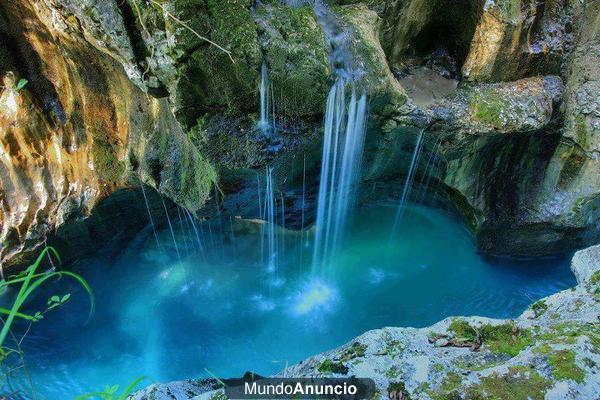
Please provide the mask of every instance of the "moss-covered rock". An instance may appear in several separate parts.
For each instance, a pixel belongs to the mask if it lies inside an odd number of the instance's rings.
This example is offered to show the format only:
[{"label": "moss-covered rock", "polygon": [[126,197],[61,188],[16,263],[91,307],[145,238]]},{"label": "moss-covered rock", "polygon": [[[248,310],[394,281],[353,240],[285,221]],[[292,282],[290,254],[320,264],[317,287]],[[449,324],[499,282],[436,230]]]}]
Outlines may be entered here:
[{"label": "moss-covered rock", "polygon": [[175,103],[178,117],[189,127],[195,124],[196,119],[206,113],[230,113],[249,112],[256,110],[258,102],[257,90],[261,57],[258,35],[251,11],[253,0],[211,0],[207,1],[179,0],[173,4],[180,13],[181,19],[191,18],[189,25],[195,32],[200,32],[212,41],[230,52],[229,54],[199,38],[187,28],[178,28],[178,47],[182,49],[183,54],[179,62],[180,66],[178,71],[179,77],[175,97]]},{"label": "moss-covered rock", "polygon": [[484,399],[501,400],[505,399],[518,400],[543,400],[547,391],[551,386],[551,382],[547,379],[543,377],[537,372],[525,367],[511,367],[506,374],[494,373],[481,379],[481,383],[471,386],[466,389],[466,398],[474,400]]},{"label": "moss-covered rock", "polygon": [[370,110],[375,113],[382,114],[402,114],[402,107],[407,103],[407,94],[391,72],[384,52],[379,41],[379,18],[376,12],[362,4],[339,7],[333,9],[343,26],[352,37],[350,50],[353,54],[354,67],[363,74],[361,82],[369,97]]},{"label": "moss-covered rock", "polygon": [[258,24],[260,43],[272,84],[276,112],[279,118],[289,121],[302,117],[307,118],[313,118],[323,112],[326,98],[331,84],[330,75],[331,74],[328,56],[328,45],[323,31],[317,21],[312,7],[308,5],[294,8],[281,5],[276,2],[272,2],[278,4],[263,4],[258,7],[256,14],[256,19]]}]

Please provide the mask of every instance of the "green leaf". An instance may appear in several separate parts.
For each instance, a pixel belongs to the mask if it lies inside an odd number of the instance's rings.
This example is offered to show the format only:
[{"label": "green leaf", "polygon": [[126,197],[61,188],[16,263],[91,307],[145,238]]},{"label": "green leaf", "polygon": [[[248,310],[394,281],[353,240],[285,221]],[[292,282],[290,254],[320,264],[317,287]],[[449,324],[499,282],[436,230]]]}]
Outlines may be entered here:
[{"label": "green leaf", "polygon": [[140,376],[133,381],[125,388],[123,392],[117,399],[118,400],[126,400],[127,398],[138,384],[143,380],[146,379],[145,376]]},{"label": "green leaf", "polygon": [[66,294],[61,298],[60,302],[63,303],[64,303],[70,299],[71,295],[72,294],[68,293]]},{"label": "green leaf", "polygon": [[[27,320],[36,320],[36,316],[35,315],[33,316],[26,314],[18,312],[16,312],[15,315],[16,317],[21,318]],[[12,311],[5,308],[1,308],[0,306],[0,314],[9,315],[10,315],[11,312]],[[35,314],[37,315],[39,312]]]},{"label": "green leaf", "polygon": [[15,88],[15,92],[16,90],[17,92],[24,88],[28,83],[28,80],[26,79],[20,79],[17,84]]},{"label": "green leaf", "polygon": [[59,296],[55,295],[53,296],[49,299],[49,302],[57,303],[61,301],[60,300]]}]

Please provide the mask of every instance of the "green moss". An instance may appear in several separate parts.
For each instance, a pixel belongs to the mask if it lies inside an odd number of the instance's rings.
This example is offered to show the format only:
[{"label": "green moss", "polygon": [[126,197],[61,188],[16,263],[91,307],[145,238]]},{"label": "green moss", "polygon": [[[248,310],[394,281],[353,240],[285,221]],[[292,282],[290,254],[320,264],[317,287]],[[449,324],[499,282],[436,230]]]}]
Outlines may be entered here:
[{"label": "green moss", "polygon": [[458,373],[454,372],[449,372],[443,379],[438,389],[436,390],[427,390],[427,394],[434,400],[449,400],[460,399],[460,393],[459,389],[462,383],[462,377]]},{"label": "green moss", "polygon": [[386,341],[386,352],[391,358],[395,358],[401,355],[404,350],[405,346],[398,340],[388,340],[390,341]]},{"label": "green moss", "polygon": [[522,350],[533,343],[531,332],[525,329],[518,328],[515,324],[509,323],[498,325],[485,324],[478,328],[473,327],[466,321],[459,319],[454,319],[449,327],[449,331],[454,332],[456,339],[472,342],[482,341],[483,345],[495,354],[506,354],[514,357]]},{"label": "green moss", "polygon": [[594,272],[590,278],[589,280],[589,284],[591,285],[595,285],[600,283],[600,270],[599,270],[595,272]]},{"label": "green moss", "polygon": [[511,367],[507,374],[503,375],[496,373],[482,378],[480,384],[472,386],[466,389],[466,399],[475,400],[508,400],[543,400],[547,391],[552,383],[527,367]]},{"label": "green moss", "polygon": [[[208,122],[204,119],[199,119],[197,125],[193,127],[188,136],[193,139],[193,143],[197,146],[201,154],[205,155],[213,164],[217,166],[220,170],[224,168],[233,169],[245,168],[249,165],[260,165],[264,160],[264,153],[261,148],[259,142],[249,139],[250,135],[245,133],[254,128],[248,118],[226,117],[215,117]],[[211,134],[203,128],[207,125],[211,125]]]},{"label": "green moss", "polygon": [[552,376],[559,380],[573,380],[578,383],[582,383],[585,378],[585,372],[575,364],[575,353],[571,350],[562,350],[551,353],[548,357],[548,362],[552,369]]},{"label": "green moss", "polygon": [[333,7],[333,11],[344,26],[357,40],[353,40],[351,49],[356,63],[364,72],[363,84],[369,95],[369,108],[383,115],[392,115],[398,112],[399,108],[406,103],[408,98],[403,92],[392,85],[393,76],[391,72],[377,36],[372,33],[377,29],[375,14],[366,9],[364,2],[356,2],[347,1],[339,4],[364,3],[360,4],[339,6]]},{"label": "green moss", "polygon": [[503,112],[509,109],[511,103],[502,98],[498,94],[492,93],[488,93],[488,95],[476,94],[471,100],[470,106],[471,104],[473,118],[483,123],[488,124],[498,129],[502,128],[504,124],[503,117]]},{"label": "green moss", "polygon": [[540,300],[532,305],[531,308],[532,309],[534,313],[536,318],[542,315],[547,311],[548,307],[548,305],[542,300]]},{"label": "green moss", "polygon": [[400,374],[400,371],[397,366],[392,366],[385,372],[385,376],[389,379],[393,379],[397,378]]},{"label": "green moss", "polygon": [[257,87],[261,57],[257,31],[251,12],[252,0],[175,0],[174,5],[179,18],[186,21],[190,27],[231,52],[233,63],[225,52],[207,43],[188,30],[180,28],[176,30],[181,63],[176,102],[178,116],[185,122],[188,127],[193,125],[198,117],[206,113],[215,113],[228,112],[234,114],[256,110],[258,104]]},{"label": "green moss", "polygon": [[477,336],[477,332],[467,321],[460,319],[454,319],[451,323],[448,330],[455,334],[455,336],[467,339],[471,341],[475,341]]},{"label": "green moss", "polygon": [[330,86],[330,67],[328,53],[328,47],[324,33],[316,19],[312,7],[304,6],[295,8],[279,5],[266,5],[262,4],[257,11],[257,18],[261,44],[265,60],[268,65],[278,116],[288,121],[301,117],[308,117],[321,114]]},{"label": "green moss", "polygon": [[542,333],[535,335],[535,339],[539,342],[547,344],[574,344],[578,338],[585,336],[589,339],[595,351],[600,352],[600,333],[595,325],[582,324],[570,322],[564,322],[551,326],[549,329]]},{"label": "green moss", "polygon": [[561,155],[564,160],[563,166],[560,173],[558,185],[562,188],[566,188],[579,174],[584,167],[587,160],[586,154],[578,148],[570,147],[565,154]]},{"label": "green moss", "polygon": [[106,137],[94,137],[94,141],[92,149],[92,154],[94,167],[101,179],[111,182],[117,182],[122,178],[125,171],[125,163],[117,158],[117,155],[119,151],[119,145],[115,143],[111,143],[106,140]]},{"label": "green moss", "polygon": [[341,361],[344,362],[349,361],[355,358],[360,357],[364,357],[367,346],[358,342],[354,342],[349,348],[345,349],[343,353],[342,352]]},{"label": "green moss", "polygon": [[328,373],[345,374],[348,372],[348,368],[346,366],[339,362],[335,362],[330,359],[326,359],[318,366],[318,371],[322,373]]},{"label": "green moss", "polygon": [[588,144],[588,129],[586,119],[584,115],[578,114],[575,119],[575,130],[577,143],[583,148],[586,149]]},{"label": "green moss", "polygon": [[220,390],[211,395],[210,400],[228,400],[228,398],[223,391]]}]

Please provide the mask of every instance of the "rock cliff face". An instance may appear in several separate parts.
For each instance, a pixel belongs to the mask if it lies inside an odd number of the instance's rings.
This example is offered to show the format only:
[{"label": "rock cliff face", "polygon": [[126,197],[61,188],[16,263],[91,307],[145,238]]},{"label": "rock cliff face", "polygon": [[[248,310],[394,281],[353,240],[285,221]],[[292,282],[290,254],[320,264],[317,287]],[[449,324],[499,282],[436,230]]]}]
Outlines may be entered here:
[{"label": "rock cliff face", "polygon": [[[290,156],[300,144],[315,143],[327,92],[333,79],[328,57],[332,49],[308,2],[232,0],[83,0],[22,0],[1,3],[0,74],[4,83],[0,93],[1,160],[0,213],[2,247],[0,260],[5,263],[23,250],[31,250],[70,218],[83,218],[102,199],[122,187],[138,187],[140,179],[193,212],[203,205],[220,170],[234,172]],[[472,0],[464,2],[411,0],[327,1],[349,38],[355,62],[365,75],[361,86],[369,93],[372,128],[368,138],[375,149],[391,137],[403,137],[407,127],[426,129],[429,142],[437,143],[435,185],[457,208],[473,230],[483,252],[517,255],[548,255],[600,241],[600,103],[598,99],[599,6],[597,1]],[[256,130],[260,72],[263,61],[269,68],[281,134],[274,146]],[[418,80],[444,83],[446,90],[432,92],[408,86]],[[16,89],[21,77],[30,81],[23,89]],[[388,179],[371,172],[369,180]]]},{"label": "rock cliff face", "polygon": [[[120,187],[138,185],[142,180],[193,211],[203,204],[215,179],[214,172],[187,139],[166,100],[149,96],[135,85],[117,59],[124,60],[129,47],[113,48],[105,35],[92,44],[87,38],[92,34],[81,28],[79,20],[72,14],[62,14],[49,2],[3,2],[0,8],[2,39],[0,43],[0,73],[3,77],[3,87],[0,96],[0,137],[1,145],[0,180],[0,261],[7,266],[7,260],[18,262],[45,241],[47,235],[63,224],[86,216],[97,203]],[[122,31],[115,29],[106,33],[122,39]],[[18,89],[21,78],[30,81],[22,88]],[[100,14],[104,18],[110,18],[111,9]]]},{"label": "rock cliff face", "polygon": [[[358,31],[379,30],[379,39],[361,35],[362,42],[384,49],[392,74],[379,74],[366,69],[371,76],[385,76],[394,83],[384,86],[407,100],[372,108],[373,119],[379,122],[385,135],[408,126],[427,128],[429,137],[441,136],[437,159],[440,165],[439,178],[442,188],[463,214],[475,232],[480,248],[488,253],[518,255],[542,255],[553,254],[600,240],[599,209],[600,192],[597,138],[600,133],[597,114],[598,100],[592,94],[598,84],[598,16],[600,12],[598,2],[560,2],[494,1],[461,3],[461,14],[445,2],[412,1],[392,1],[371,5],[372,11],[358,6],[345,6],[345,13],[373,14],[372,18],[353,18]],[[434,74],[461,81],[454,92],[438,98],[433,85],[429,100],[418,106],[396,82],[405,82],[404,76],[416,76],[423,67]],[[357,52],[373,64],[381,64],[382,57],[375,51],[366,51],[357,46]],[[437,41],[442,33],[447,40]]]},{"label": "rock cliff face", "polygon": [[[276,376],[310,377],[351,377],[372,378],[377,385],[376,399],[392,398],[429,400],[464,399],[521,399],[592,400],[597,398],[600,386],[596,371],[600,358],[599,309],[600,277],[600,246],[595,246],[576,253],[570,266],[577,277],[577,286],[538,301],[515,320],[500,320],[478,317],[452,317],[425,328],[387,328],[370,331],[338,348],[310,358],[283,371]],[[187,381],[153,385],[131,396],[132,400],[152,400],[225,399],[216,380]]]}]

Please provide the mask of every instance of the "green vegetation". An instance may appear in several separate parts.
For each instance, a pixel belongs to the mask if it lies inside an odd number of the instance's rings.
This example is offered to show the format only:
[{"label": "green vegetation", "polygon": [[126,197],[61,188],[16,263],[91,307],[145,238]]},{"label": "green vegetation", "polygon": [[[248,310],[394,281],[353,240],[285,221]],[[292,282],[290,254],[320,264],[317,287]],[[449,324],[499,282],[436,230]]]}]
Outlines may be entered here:
[{"label": "green vegetation", "polygon": [[539,341],[545,342],[546,345],[551,344],[574,344],[578,338],[583,336],[588,337],[596,352],[600,352],[600,333],[595,325],[587,324],[579,324],[571,322],[563,322],[555,325],[543,333],[536,334],[535,339]]},{"label": "green vegetation", "polygon": [[[578,383],[582,383],[585,378],[585,371],[576,365],[575,361],[576,357],[575,352],[568,349],[556,350],[548,343],[544,343],[536,348],[532,351],[547,356],[548,360],[548,364],[552,369],[551,375],[558,380],[573,380]],[[574,340],[569,343],[574,343],[575,341],[571,331],[568,337]],[[576,332],[577,336],[582,332]],[[557,343],[557,341],[553,341],[550,343]],[[559,345],[562,341],[558,341]]]},{"label": "green vegetation", "polygon": [[92,150],[92,154],[94,166],[97,171],[99,176],[103,179],[110,182],[116,182],[121,179],[125,171],[125,163],[117,158],[120,146],[118,143],[111,143],[107,140],[105,132],[99,133],[95,135]]},{"label": "green vegetation", "polygon": [[[80,284],[88,294],[90,301],[90,316],[94,309],[94,298],[91,288],[85,280],[77,274],[67,271],[56,271],[52,270],[41,272],[37,272],[46,256],[50,263],[60,262],[60,257],[54,248],[46,247],[39,255],[34,263],[17,275],[0,282],[0,292],[4,291],[10,287],[20,285],[11,308],[0,308],[2,327],[0,331],[0,365],[7,368],[7,378],[20,369],[26,370],[24,360],[24,354],[21,348],[23,337],[18,338],[11,328],[16,318],[29,321],[29,326],[24,332],[29,332],[32,324],[44,318],[45,314],[69,301],[71,295],[67,293],[62,295],[52,295],[47,302],[47,308],[29,315],[20,311],[23,306],[42,285],[52,279],[70,277]],[[16,367],[11,365],[15,357],[21,365]],[[35,393],[35,389],[30,381],[32,391]],[[11,339],[11,344],[8,344],[8,339]]]},{"label": "green vegetation", "polygon": [[498,6],[506,18],[513,19],[517,18],[520,14],[521,10],[521,0],[498,0],[497,3]]},{"label": "green vegetation", "polygon": [[398,340],[394,339],[386,338],[386,345],[385,354],[387,354],[392,358],[398,357],[403,351],[404,349],[404,345]]},{"label": "green vegetation", "polygon": [[76,397],[75,400],[99,399],[106,400],[126,400],[127,398],[145,377],[141,376],[132,381],[127,387],[125,387],[121,393],[117,393],[119,389],[119,385],[115,385],[110,387],[108,386],[101,392],[95,392],[82,395]]},{"label": "green vegetation", "polygon": [[466,399],[475,400],[543,400],[547,391],[551,387],[551,382],[541,376],[536,372],[526,367],[511,367],[505,375],[494,373],[481,379],[481,383],[470,387],[466,389]]},{"label": "green vegetation", "polygon": [[345,374],[348,372],[348,368],[346,366],[339,362],[335,362],[330,359],[326,359],[318,366],[318,371],[322,373],[328,373]]},{"label": "green vegetation", "polygon": [[219,390],[210,397],[210,400],[228,400],[228,398],[222,390]]},{"label": "green vegetation", "polygon": [[14,90],[18,93],[20,91],[28,84],[28,80],[26,79],[20,79],[15,86]]},{"label": "green vegetation", "polygon": [[502,128],[504,124],[503,117],[503,112],[510,107],[510,103],[502,98],[497,93],[490,93],[487,97],[480,94],[474,96],[471,101],[471,105],[473,116],[475,119],[483,123],[491,125],[497,129]]},{"label": "green vegetation", "polygon": [[354,342],[350,347],[344,350],[341,357],[341,361],[344,362],[349,361],[355,358],[360,357],[364,357],[367,346],[358,342]]},{"label": "green vegetation", "polygon": [[400,374],[400,371],[397,366],[392,366],[385,372],[385,376],[389,379],[393,379],[397,378]]},{"label": "green vegetation", "polygon": [[478,328],[473,327],[466,321],[459,319],[454,319],[450,325],[449,330],[454,333],[455,339],[464,342],[471,342],[475,344],[481,344],[487,347],[493,354],[506,354],[514,357],[522,350],[533,343],[531,332],[525,329],[520,329],[513,323],[509,323],[498,325],[485,324]]},{"label": "green vegetation", "polygon": [[595,285],[600,283],[600,270],[599,270],[595,272],[594,272],[590,278],[589,280],[589,284],[591,285]]},{"label": "green vegetation", "polygon": [[263,5],[257,9],[257,22],[265,59],[273,85],[274,96],[279,109],[278,114],[289,120],[293,120],[299,117],[310,117],[321,114],[330,85],[330,67],[326,42],[324,33],[317,21],[312,8],[307,5],[296,8],[278,5]]},{"label": "green vegetation", "polygon": [[540,317],[542,315],[547,311],[548,307],[544,300],[540,300],[532,305],[531,308],[532,309],[534,313],[536,318]]},{"label": "green vegetation", "polygon": [[552,353],[548,357],[548,362],[552,369],[552,376],[559,380],[573,380],[578,383],[582,383],[585,378],[585,371],[578,367],[575,363],[575,353],[571,350],[560,350]]}]

